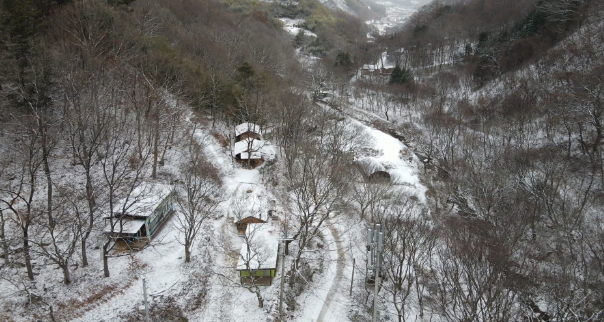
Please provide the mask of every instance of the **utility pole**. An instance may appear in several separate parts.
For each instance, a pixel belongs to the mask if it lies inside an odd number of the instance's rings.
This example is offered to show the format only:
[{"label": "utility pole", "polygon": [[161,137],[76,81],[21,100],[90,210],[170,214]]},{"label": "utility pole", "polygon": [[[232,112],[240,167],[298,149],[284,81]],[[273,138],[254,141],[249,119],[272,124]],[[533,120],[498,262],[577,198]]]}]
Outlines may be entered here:
[{"label": "utility pole", "polygon": [[144,301],[145,307],[145,314],[146,322],[150,322],[149,316],[148,305],[147,296],[146,283],[146,279],[144,276],[142,280],[143,284]]},{"label": "utility pole", "polygon": [[285,240],[283,240],[283,248],[281,254],[281,274],[279,304],[279,312],[280,318],[283,314],[282,307],[284,288],[285,274]]},{"label": "utility pole", "polygon": [[376,322],[377,312],[377,303],[379,287],[380,264],[381,258],[381,253],[383,249],[383,228],[380,224],[376,224],[373,228],[368,228],[367,242],[367,246],[368,252],[370,252],[368,261],[370,266],[374,272],[374,281],[375,285],[374,292],[373,311],[372,322]]},{"label": "utility pole", "polygon": [[283,315],[282,305],[283,301],[284,293],[285,271],[285,254],[286,246],[287,242],[293,240],[293,239],[288,237],[287,225],[287,221],[285,218],[283,237],[281,241],[283,242],[283,247],[281,255],[281,278],[280,282],[279,305],[279,313],[280,319]]}]

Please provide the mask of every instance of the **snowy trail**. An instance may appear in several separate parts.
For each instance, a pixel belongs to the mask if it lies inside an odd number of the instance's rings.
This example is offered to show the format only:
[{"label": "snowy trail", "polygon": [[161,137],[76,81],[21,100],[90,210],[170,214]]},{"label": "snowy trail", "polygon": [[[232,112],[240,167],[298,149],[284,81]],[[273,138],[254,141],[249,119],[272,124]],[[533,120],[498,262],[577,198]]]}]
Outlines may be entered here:
[{"label": "snowy trail", "polygon": [[324,236],[324,243],[327,248],[328,257],[325,258],[326,264],[323,275],[320,280],[314,281],[314,288],[304,297],[300,298],[299,303],[303,308],[292,321],[316,322],[317,321],[346,321],[346,307],[341,305],[345,302],[340,298],[341,294],[339,286],[343,276],[343,272],[346,260],[344,250],[339,240],[339,235],[334,225],[330,222],[321,229]]},{"label": "snowy trail", "polygon": [[[213,322],[218,321],[233,321],[232,310],[234,301],[233,296],[233,290],[226,288],[220,286],[219,280],[216,276],[212,284],[213,285],[209,301],[205,313],[203,317],[203,321],[209,321]],[[220,229],[222,236],[228,236],[228,216],[225,216],[223,221],[221,221]],[[216,258],[216,263],[221,263],[227,267],[233,264],[227,263],[224,255],[219,255],[220,258]]]},{"label": "snowy trail", "polygon": [[337,230],[334,225],[329,225],[328,227],[335,242],[337,253],[336,274],[332,284],[317,320],[318,322],[329,321],[334,321],[338,319],[337,310],[334,310],[333,303],[334,303],[334,299],[338,296],[338,292],[341,288],[342,279],[343,275],[344,264],[346,260],[344,251],[341,242],[339,234]]}]

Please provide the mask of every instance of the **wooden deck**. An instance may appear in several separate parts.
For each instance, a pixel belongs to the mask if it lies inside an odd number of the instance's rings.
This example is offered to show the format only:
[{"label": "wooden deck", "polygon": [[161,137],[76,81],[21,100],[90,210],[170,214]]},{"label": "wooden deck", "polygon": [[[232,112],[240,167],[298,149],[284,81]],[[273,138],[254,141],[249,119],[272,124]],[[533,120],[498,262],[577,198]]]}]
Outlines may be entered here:
[{"label": "wooden deck", "polygon": [[134,242],[128,243],[124,240],[122,239],[118,239],[110,251],[114,254],[118,254],[131,251],[137,251],[141,250],[147,245],[149,241],[146,239],[142,239]]}]

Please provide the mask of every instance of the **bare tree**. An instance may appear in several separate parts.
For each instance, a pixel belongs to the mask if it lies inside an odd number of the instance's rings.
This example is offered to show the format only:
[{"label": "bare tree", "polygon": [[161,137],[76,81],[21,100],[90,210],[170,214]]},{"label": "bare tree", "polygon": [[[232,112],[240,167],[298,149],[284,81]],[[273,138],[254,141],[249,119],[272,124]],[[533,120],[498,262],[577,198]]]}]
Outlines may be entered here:
[{"label": "bare tree", "polygon": [[520,295],[515,286],[522,282],[521,276],[513,273],[522,268],[522,263],[512,263],[510,253],[514,250],[503,247],[497,237],[493,235],[494,231],[492,225],[485,221],[473,218],[459,218],[453,217],[447,219],[446,227],[443,231],[445,244],[437,248],[436,254],[440,260],[433,263],[430,291],[432,308],[447,320],[456,321],[482,321],[487,320],[508,321],[517,319],[521,313],[518,304]]},{"label": "bare tree", "polygon": [[362,181],[351,185],[350,194],[350,201],[356,206],[355,209],[359,214],[361,220],[368,220],[372,222],[376,222],[376,218],[374,218],[374,214],[377,214],[377,209],[381,204],[394,196],[392,187],[389,183],[375,182],[361,178]]},{"label": "bare tree", "polygon": [[56,145],[58,133],[57,128],[57,124],[61,122],[56,115],[58,114],[53,108],[53,101],[51,97],[51,61],[37,57],[31,57],[31,62],[32,66],[28,68],[15,92],[20,100],[20,104],[25,108],[25,114],[21,116],[17,116],[17,121],[23,126],[29,129],[36,137],[41,149],[42,164],[46,179],[46,215],[48,219],[48,224],[52,226],[53,220],[52,210],[53,208],[53,185],[50,166],[50,154]]},{"label": "bare tree", "polygon": [[[410,307],[417,305],[420,311],[420,316],[423,316],[424,305],[423,304],[425,281],[424,277],[432,257],[437,241],[434,226],[419,209],[413,205],[409,199],[403,197],[396,200],[405,200],[394,206],[384,220],[384,245],[382,271],[385,277],[383,288],[390,297],[391,302],[397,311],[399,322],[406,321]],[[412,302],[410,298],[415,291],[417,302]]]},{"label": "bare tree", "polygon": [[[296,232],[293,237],[296,241],[298,247],[294,256],[293,274],[289,285],[294,285],[296,278],[296,272],[299,267],[304,251],[311,241],[317,237],[324,223],[334,212],[342,207],[347,194],[349,165],[352,160],[352,152],[358,143],[356,133],[351,133],[345,121],[328,121],[327,116],[317,123],[317,136],[311,141],[300,145],[297,152],[297,157],[287,169],[287,177],[288,195],[294,211],[292,225]],[[290,154],[295,151],[285,151]]]},{"label": "bare tree", "polygon": [[38,190],[37,183],[37,175],[43,162],[41,155],[42,153],[37,141],[37,137],[34,134],[26,135],[19,139],[23,140],[23,145],[19,147],[20,158],[16,160],[21,165],[16,169],[16,176],[14,180],[10,180],[0,187],[0,200],[8,210],[13,214],[12,218],[20,229],[22,234],[23,251],[26,268],[29,279],[33,281],[34,277],[31,261],[30,228],[35,222],[35,220],[44,212],[40,207],[40,203],[36,195]]},{"label": "bare tree", "polygon": [[[135,136],[136,127],[132,125],[132,117],[122,110],[115,110],[114,122],[103,143],[99,148],[100,152],[105,157],[99,162],[101,163],[103,179],[107,189],[106,201],[107,207],[107,214],[111,231],[116,231],[115,227],[119,227],[120,234],[123,228],[121,218],[116,218],[116,214],[124,214],[128,203],[124,202],[122,209],[118,209],[118,202],[131,199],[131,195],[141,184],[147,171],[147,166],[152,150],[147,146],[144,150],[139,151],[137,145],[130,139]],[[103,256],[104,276],[109,277],[108,257],[110,244],[112,240],[110,235],[103,245]]]},{"label": "bare tree", "polygon": [[32,240],[37,246],[36,251],[60,267],[63,273],[63,281],[66,285],[71,283],[71,278],[69,269],[71,260],[76,250],[82,231],[83,231],[81,226],[85,223],[80,219],[86,215],[86,211],[80,210],[77,199],[79,199],[74,190],[67,188],[59,189],[58,206],[53,210],[55,214],[52,224],[47,224],[41,221],[39,225],[40,230]]},{"label": "bare tree", "polygon": [[102,92],[104,88],[100,85],[102,76],[97,73],[85,73],[81,70],[73,73],[65,73],[64,96],[69,103],[66,118],[69,140],[76,162],[83,169],[85,181],[85,195],[87,203],[89,221],[84,233],[81,237],[81,250],[83,267],[88,265],[86,250],[87,241],[94,226],[98,208],[97,201],[99,193],[95,178],[96,160],[99,148],[111,123],[111,109],[104,105]]},{"label": "bare tree", "polygon": [[196,144],[192,148],[190,161],[184,165],[181,172],[183,176],[182,183],[178,186],[176,199],[181,211],[176,215],[174,224],[181,234],[178,240],[184,247],[185,251],[185,262],[190,262],[191,258],[191,248],[192,248],[205,220],[211,216],[216,210],[221,201],[219,197],[220,195],[221,183],[216,169],[210,165],[201,150],[201,146]]}]

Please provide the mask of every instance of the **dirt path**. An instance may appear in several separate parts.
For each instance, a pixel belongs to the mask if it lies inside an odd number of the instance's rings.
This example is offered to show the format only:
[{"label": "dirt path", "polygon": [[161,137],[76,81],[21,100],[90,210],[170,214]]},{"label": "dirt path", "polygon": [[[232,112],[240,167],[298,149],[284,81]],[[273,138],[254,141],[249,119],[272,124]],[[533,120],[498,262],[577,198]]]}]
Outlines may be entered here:
[{"label": "dirt path", "polygon": [[331,318],[325,319],[326,316],[330,315],[330,311],[331,305],[340,287],[341,281],[343,276],[343,272],[345,260],[345,255],[344,250],[341,244],[339,233],[335,227],[331,223],[328,227],[331,233],[336,245],[337,252],[336,275],[334,279],[330,289],[327,294],[322,308],[318,318],[316,322],[329,321],[333,321],[333,317]]},{"label": "dirt path", "polygon": [[[234,306],[234,290],[227,287],[218,289],[212,299],[214,301],[213,305],[208,306],[208,313],[204,321],[233,321],[233,317],[232,314]],[[221,258],[216,261],[221,262],[227,267],[232,267],[236,266],[236,260],[220,254]],[[221,228],[221,236],[230,236],[228,229],[229,225],[229,216],[225,216]]]}]

